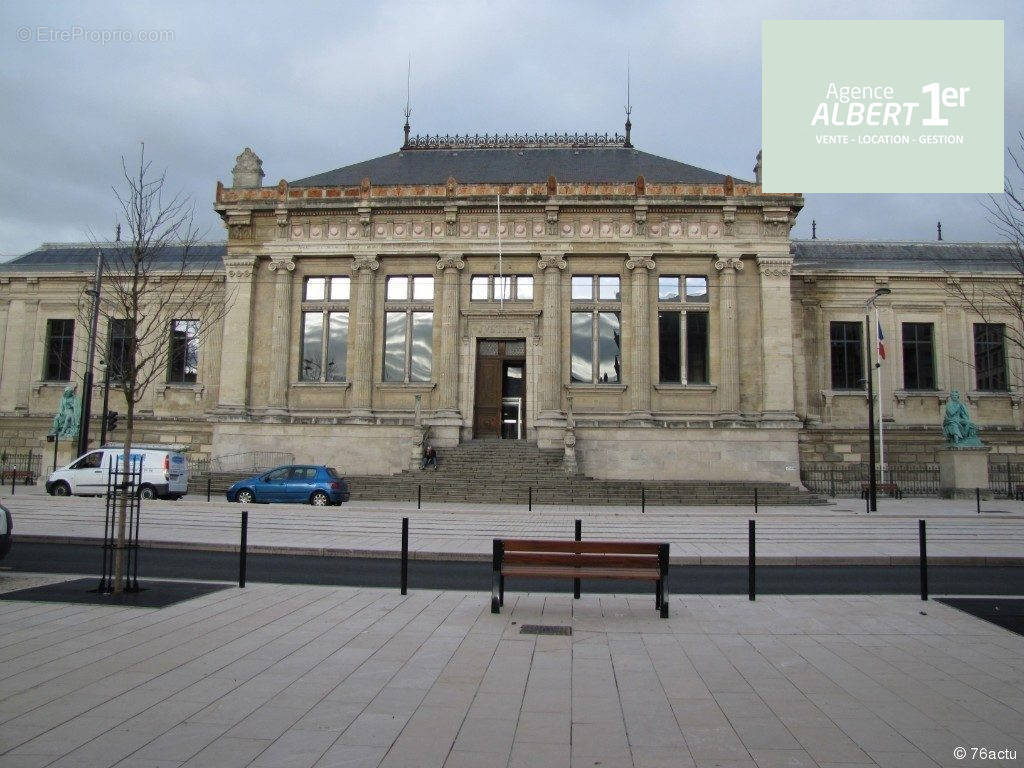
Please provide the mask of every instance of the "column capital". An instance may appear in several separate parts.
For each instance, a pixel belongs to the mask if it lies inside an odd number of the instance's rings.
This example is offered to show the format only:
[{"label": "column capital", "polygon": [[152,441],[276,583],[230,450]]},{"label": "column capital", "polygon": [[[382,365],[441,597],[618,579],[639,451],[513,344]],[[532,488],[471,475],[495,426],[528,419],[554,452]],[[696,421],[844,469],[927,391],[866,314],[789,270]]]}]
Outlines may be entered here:
[{"label": "column capital", "polygon": [[444,254],[439,257],[435,268],[442,273],[445,269],[460,271],[465,268],[465,262],[461,254]]},{"label": "column capital", "polygon": [[640,267],[650,270],[654,269],[656,265],[654,260],[653,253],[649,252],[630,252],[625,263],[626,270],[634,270]]},{"label": "column capital", "polygon": [[722,272],[726,270],[734,270],[738,272],[743,270],[744,266],[741,257],[731,256],[720,256],[715,262],[714,266],[717,271]]},{"label": "column capital", "polygon": [[538,269],[543,270],[549,267],[555,267],[559,270],[564,270],[567,265],[562,252],[545,252],[540,255],[538,262]]},{"label": "column capital", "polygon": [[251,278],[257,260],[254,255],[239,255],[237,256],[225,257],[223,261],[226,275],[230,279],[242,279]]},{"label": "column capital", "polygon": [[793,257],[771,256],[765,256],[757,255],[757,262],[760,271],[763,276],[776,278],[789,277],[793,262]]},{"label": "column capital", "polygon": [[358,254],[353,258],[352,269],[353,274],[357,274],[364,270],[371,272],[379,270],[380,264],[375,254]]},{"label": "column capital", "polygon": [[268,265],[268,270],[275,272],[285,272],[289,273],[294,271],[296,267],[294,257],[290,256],[273,256]]}]

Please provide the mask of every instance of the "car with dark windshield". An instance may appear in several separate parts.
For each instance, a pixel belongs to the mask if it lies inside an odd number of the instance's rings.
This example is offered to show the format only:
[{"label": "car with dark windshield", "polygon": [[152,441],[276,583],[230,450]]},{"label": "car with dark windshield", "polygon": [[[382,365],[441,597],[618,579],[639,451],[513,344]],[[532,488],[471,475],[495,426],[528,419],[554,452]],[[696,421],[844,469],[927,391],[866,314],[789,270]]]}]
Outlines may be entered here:
[{"label": "car with dark windshield", "polygon": [[349,500],[350,496],[348,484],[334,468],[322,465],[289,465],[275,468],[237,482],[226,490],[227,501],[243,503],[292,502],[307,503],[317,506],[337,505]]}]

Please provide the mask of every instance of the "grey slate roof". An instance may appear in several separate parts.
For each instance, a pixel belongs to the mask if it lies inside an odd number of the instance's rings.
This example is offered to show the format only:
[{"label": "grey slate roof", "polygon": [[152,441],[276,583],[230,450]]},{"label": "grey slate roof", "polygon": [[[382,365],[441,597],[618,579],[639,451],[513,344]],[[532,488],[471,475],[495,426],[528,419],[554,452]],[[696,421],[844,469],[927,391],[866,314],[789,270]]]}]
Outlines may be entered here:
[{"label": "grey slate roof", "polygon": [[1024,274],[1024,263],[1009,244],[1002,242],[938,242],[823,240],[792,240],[790,249],[794,259],[794,267],[803,273],[874,271],[1001,272]]},{"label": "grey slate roof", "polygon": [[552,174],[560,182],[633,182],[640,174],[649,182],[664,182],[721,184],[725,175],[627,147],[537,147],[539,148],[453,149],[405,150],[293,181],[288,184],[298,187],[327,186],[355,186],[368,177],[372,184],[444,184],[450,176],[464,183],[503,183],[544,182]]},{"label": "grey slate roof", "polygon": [[[97,243],[44,243],[36,249],[0,265],[0,272],[32,272],[93,271],[96,263]],[[188,266],[197,270],[221,270],[227,244],[223,242],[199,243],[189,250]],[[158,254],[152,263],[155,269],[175,269],[180,262],[180,249],[169,248]],[[125,246],[107,242],[98,245],[107,253],[114,253],[115,248]]]}]

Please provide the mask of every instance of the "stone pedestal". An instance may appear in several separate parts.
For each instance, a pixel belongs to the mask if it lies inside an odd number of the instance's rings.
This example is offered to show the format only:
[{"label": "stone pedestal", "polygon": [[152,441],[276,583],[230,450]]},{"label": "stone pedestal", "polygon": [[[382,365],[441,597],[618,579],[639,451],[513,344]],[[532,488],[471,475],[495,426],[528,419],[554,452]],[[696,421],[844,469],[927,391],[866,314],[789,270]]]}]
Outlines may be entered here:
[{"label": "stone pedestal", "polygon": [[985,445],[978,447],[945,448],[938,451],[940,479],[940,493],[943,498],[974,498],[976,489],[981,488],[983,498],[990,498],[988,467],[988,455],[991,449]]}]

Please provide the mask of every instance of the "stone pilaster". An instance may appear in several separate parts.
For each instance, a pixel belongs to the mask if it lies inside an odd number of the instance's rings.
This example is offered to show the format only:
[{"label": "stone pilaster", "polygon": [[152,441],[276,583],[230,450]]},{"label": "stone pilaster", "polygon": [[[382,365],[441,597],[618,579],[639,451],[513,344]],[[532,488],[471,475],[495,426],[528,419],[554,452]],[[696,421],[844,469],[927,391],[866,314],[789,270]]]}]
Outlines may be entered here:
[{"label": "stone pilaster", "polygon": [[381,265],[373,254],[355,257],[352,267],[354,277],[355,299],[354,311],[350,320],[351,355],[350,368],[352,384],[351,412],[355,417],[370,417],[372,410],[373,355],[374,335],[374,296],[375,286],[374,275]]},{"label": "stone pilaster", "polygon": [[[27,412],[30,388],[33,380],[32,364],[36,338],[35,319],[38,301],[34,299],[19,299],[12,299],[8,307],[3,361],[2,378],[0,382],[0,410],[7,412]],[[12,343],[19,338],[23,343]],[[33,343],[24,343],[27,339]],[[41,372],[35,378],[41,378]]]},{"label": "stone pilaster", "polygon": [[653,254],[648,252],[631,253],[625,263],[626,269],[632,272],[632,280],[630,344],[631,368],[629,388],[631,417],[637,419],[651,419],[651,338],[649,292],[650,274],[655,268]]},{"label": "stone pilaster", "polygon": [[438,393],[436,402],[437,412],[433,420],[433,436],[436,444],[443,447],[457,444],[462,420],[458,409],[459,397],[459,365],[458,354],[459,332],[459,275],[466,265],[460,254],[445,254],[438,259],[436,268],[441,274],[442,291],[439,322],[440,334],[440,346],[437,364]]},{"label": "stone pilaster", "polygon": [[732,256],[722,256],[715,261],[715,268],[719,274],[718,307],[719,321],[721,330],[718,344],[720,365],[718,387],[719,411],[728,414],[737,414],[740,409],[739,351],[740,343],[739,334],[737,273],[743,270],[744,265],[740,258]]},{"label": "stone pilaster", "polygon": [[768,418],[794,419],[794,381],[792,315],[790,276],[793,259],[787,255],[758,255],[757,260],[760,273],[760,295],[763,375],[762,386],[762,410]]},{"label": "stone pilaster", "polygon": [[543,448],[562,447],[566,421],[561,406],[562,371],[561,360],[562,337],[561,294],[562,273],[567,265],[562,252],[544,252],[538,261],[538,270],[543,273],[544,292],[541,329],[542,337],[542,368],[537,379],[539,383],[539,413],[536,424],[539,446]]},{"label": "stone pilaster", "polygon": [[272,323],[272,348],[274,352],[274,368],[271,375],[268,397],[268,407],[271,412],[287,413],[288,404],[289,368],[290,364],[292,305],[292,277],[296,266],[293,258],[289,256],[272,259],[268,268],[274,275],[274,305]]},{"label": "stone pilaster", "polygon": [[257,257],[250,255],[228,257],[224,259],[226,277],[225,296],[229,303],[223,326],[221,353],[219,401],[218,411],[228,414],[243,414],[247,410],[250,371],[251,347],[252,287]]}]

